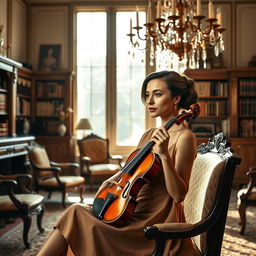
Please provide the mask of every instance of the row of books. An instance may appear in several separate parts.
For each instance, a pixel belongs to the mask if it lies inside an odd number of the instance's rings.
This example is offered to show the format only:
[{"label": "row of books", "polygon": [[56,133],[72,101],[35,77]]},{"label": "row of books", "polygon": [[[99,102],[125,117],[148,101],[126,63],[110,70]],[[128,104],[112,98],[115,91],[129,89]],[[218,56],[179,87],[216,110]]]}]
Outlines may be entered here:
[{"label": "row of books", "polygon": [[196,81],[195,84],[195,88],[197,92],[199,97],[207,97],[214,96],[227,97],[228,95],[228,82],[226,81]]},{"label": "row of books", "polygon": [[239,85],[240,95],[252,96],[256,96],[256,79],[240,79],[239,81]]},{"label": "row of books", "polygon": [[31,104],[30,100],[19,97],[17,97],[17,115],[28,115],[26,116],[30,115],[31,111]]},{"label": "row of books", "polygon": [[245,137],[256,137],[256,120],[254,119],[255,120],[249,119],[251,120],[241,120],[240,123],[240,136]]},{"label": "row of books", "polygon": [[8,122],[6,121],[7,122],[0,123],[0,137],[4,137],[8,136]]},{"label": "row of books", "polygon": [[17,80],[17,92],[18,94],[31,95],[31,91],[32,81],[30,80],[19,77]]},{"label": "row of books", "polygon": [[243,116],[256,116],[256,99],[241,99],[240,102],[240,115]]},{"label": "row of books", "polygon": [[52,116],[56,115],[56,113],[62,103],[60,102],[62,101],[55,100],[51,100],[53,101],[41,102],[37,102],[36,105],[36,115],[39,116]]},{"label": "row of books", "polygon": [[7,109],[7,95],[3,93],[0,93],[0,113],[6,113]]},{"label": "row of books", "polygon": [[4,75],[0,74],[0,89],[7,90],[7,85],[9,84],[9,80],[8,82],[9,78],[6,76],[8,75]]},{"label": "row of books", "polygon": [[198,103],[200,106],[200,116],[198,117],[210,117],[208,116],[220,117],[227,116],[229,111],[228,110],[228,102],[226,101],[202,101]]},{"label": "row of books", "polygon": [[37,97],[63,97],[64,94],[63,93],[64,87],[62,83],[58,82],[43,82],[39,81],[38,83],[37,81],[37,86],[36,93]]}]

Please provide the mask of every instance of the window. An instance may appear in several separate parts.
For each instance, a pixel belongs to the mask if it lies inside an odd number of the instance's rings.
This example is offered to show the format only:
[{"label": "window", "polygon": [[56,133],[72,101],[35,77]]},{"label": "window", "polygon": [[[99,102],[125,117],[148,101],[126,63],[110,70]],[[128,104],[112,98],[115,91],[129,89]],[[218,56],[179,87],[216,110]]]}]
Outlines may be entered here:
[{"label": "window", "polygon": [[[77,100],[78,120],[81,118],[89,118],[93,128],[93,133],[103,137],[108,137],[112,148],[120,152],[121,149],[137,145],[138,141],[145,129],[145,108],[142,103],[140,97],[141,86],[146,73],[145,64],[145,53],[137,54],[140,58],[133,59],[128,53],[130,48],[128,34],[130,27],[130,18],[131,16],[135,27],[135,12],[121,11],[108,11],[104,12],[100,11],[79,11],[77,14]],[[145,12],[140,12],[140,21],[142,24],[146,17]]]},{"label": "window", "polygon": [[78,86],[77,95],[77,109],[78,119],[86,117],[90,120],[94,133],[104,137],[106,136],[106,12],[79,12],[77,15],[77,82]]}]

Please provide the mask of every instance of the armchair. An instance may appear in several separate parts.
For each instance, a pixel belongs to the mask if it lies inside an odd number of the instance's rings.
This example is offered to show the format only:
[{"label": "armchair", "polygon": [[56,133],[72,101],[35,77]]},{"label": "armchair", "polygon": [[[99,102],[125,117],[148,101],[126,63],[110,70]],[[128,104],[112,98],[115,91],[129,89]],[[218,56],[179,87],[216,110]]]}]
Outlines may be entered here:
[{"label": "armchair", "polygon": [[[0,218],[5,219],[12,217],[20,217],[23,221],[23,239],[25,247],[29,249],[30,245],[28,235],[31,224],[31,215],[37,215],[37,225],[40,232],[44,232],[44,229],[41,224],[44,211],[43,200],[43,196],[34,193],[28,188],[32,180],[31,175],[27,174],[20,174],[18,175],[0,175],[0,183],[1,191],[5,191],[7,195],[0,195]],[[22,193],[17,194],[17,190]]]},{"label": "armchair", "polygon": [[74,189],[76,190],[79,189],[80,193],[80,197],[81,203],[83,200],[83,193],[85,189],[85,181],[84,177],[78,176],[61,176],[61,172],[63,167],[68,167],[74,169],[78,168],[80,164],[74,163],[57,163],[49,160],[46,150],[41,146],[37,144],[27,147],[30,162],[30,166],[32,169],[34,180],[34,185],[37,192],[41,190],[47,191],[49,192],[48,199],[50,198],[53,191],[60,191],[62,194],[62,204],[65,209],[66,206],[65,201],[67,192]]},{"label": "armchair", "polygon": [[165,251],[165,244],[167,240],[173,239],[192,238],[193,243],[199,255],[210,256],[216,256],[220,255],[223,236],[227,214],[234,173],[236,166],[240,163],[241,159],[232,154],[227,142],[223,137],[222,133],[216,135],[209,141],[207,145],[203,144],[198,147],[198,153],[193,165],[188,192],[184,202],[184,211],[186,223],[174,223],[164,224],[158,223],[153,226],[149,226],[144,229],[146,239],[155,239],[155,249],[152,255],[157,256],[163,255]]},{"label": "armchair", "polygon": [[250,167],[248,172],[247,173],[248,176],[250,176],[250,178],[249,182],[246,187],[247,188],[243,188],[238,191],[237,196],[238,200],[237,201],[237,208],[239,212],[240,218],[241,229],[240,230],[240,234],[244,235],[246,224],[246,209],[248,206],[252,206],[256,207],[256,166],[251,166],[253,167]]},{"label": "armchair", "polygon": [[[111,155],[109,152],[109,143],[108,139],[104,139],[96,135],[92,134],[87,136],[82,139],[77,141],[79,149],[80,155],[81,175],[89,178],[90,185],[90,189],[92,190],[95,177],[99,177],[104,176],[110,177],[121,169],[121,164],[123,157],[119,155]],[[114,161],[115,163],[111,163]]]}]

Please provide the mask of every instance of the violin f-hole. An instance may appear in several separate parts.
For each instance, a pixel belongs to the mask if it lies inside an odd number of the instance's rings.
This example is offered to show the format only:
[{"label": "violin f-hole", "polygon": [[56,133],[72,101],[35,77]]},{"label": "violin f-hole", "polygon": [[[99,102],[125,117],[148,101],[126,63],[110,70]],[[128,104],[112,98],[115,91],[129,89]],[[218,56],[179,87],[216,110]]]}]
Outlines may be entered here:
[{"label": "violin f-hole", "polygon": [[127,198],[126,192],[127,194],[128,189],[130,186],[130,181],[127,181],[126,184],[126,186],[122,194],[122,198]]}]

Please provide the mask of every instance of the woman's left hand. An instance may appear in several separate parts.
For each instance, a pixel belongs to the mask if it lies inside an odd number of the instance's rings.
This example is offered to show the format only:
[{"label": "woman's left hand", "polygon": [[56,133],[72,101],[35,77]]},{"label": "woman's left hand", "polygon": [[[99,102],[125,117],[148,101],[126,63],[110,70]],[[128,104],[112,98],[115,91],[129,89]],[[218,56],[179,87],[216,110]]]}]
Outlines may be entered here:
[{"label": "woman's left hand", "polygon": [[168,154],[168,150],[169,138],[170,137],[168,132],[165,127],[161,127],[157,129],[156,129],[153,134],[151,140],[155,142],[157,151],[156,153],[160,155],[160,156],[163,155]]}]

